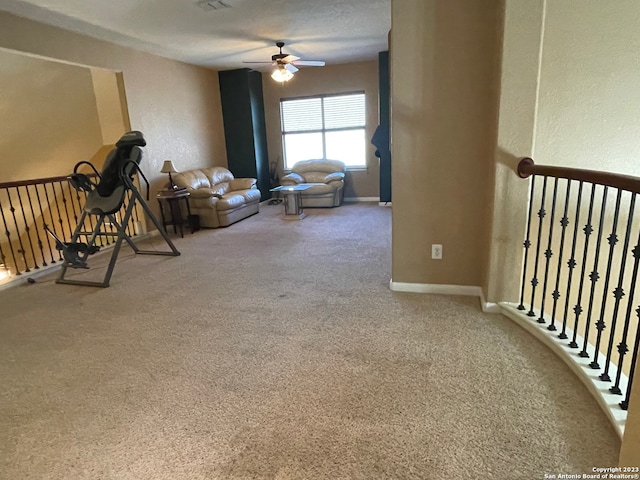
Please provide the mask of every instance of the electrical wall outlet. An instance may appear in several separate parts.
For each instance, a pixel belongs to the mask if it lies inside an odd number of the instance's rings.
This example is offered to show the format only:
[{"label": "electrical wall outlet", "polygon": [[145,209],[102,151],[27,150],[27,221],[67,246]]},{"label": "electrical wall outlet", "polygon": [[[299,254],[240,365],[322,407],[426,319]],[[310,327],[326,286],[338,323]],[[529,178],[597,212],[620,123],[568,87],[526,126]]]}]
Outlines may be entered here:
[{"label": "electrical wall outlet", "polygon": [[442,256],[443,252],[443,248],[441,244],[432,244],[432,259],[436,259],[439,260],[443,258]]}]

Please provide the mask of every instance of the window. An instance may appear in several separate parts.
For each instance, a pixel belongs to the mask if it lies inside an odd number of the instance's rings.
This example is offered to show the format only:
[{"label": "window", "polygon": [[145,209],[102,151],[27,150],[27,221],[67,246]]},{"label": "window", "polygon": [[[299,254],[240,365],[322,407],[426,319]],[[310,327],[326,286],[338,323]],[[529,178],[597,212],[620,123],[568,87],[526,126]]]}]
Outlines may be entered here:
[{"label": "window", "polygon": [[290,169],[297,161],[320,158],[341,160],[349,167],[366,167],[365,117],[365,96],[364,92],[346,94],[317,96],[292,99],[282,99],[280,104],[282,137],[285,169]]}]

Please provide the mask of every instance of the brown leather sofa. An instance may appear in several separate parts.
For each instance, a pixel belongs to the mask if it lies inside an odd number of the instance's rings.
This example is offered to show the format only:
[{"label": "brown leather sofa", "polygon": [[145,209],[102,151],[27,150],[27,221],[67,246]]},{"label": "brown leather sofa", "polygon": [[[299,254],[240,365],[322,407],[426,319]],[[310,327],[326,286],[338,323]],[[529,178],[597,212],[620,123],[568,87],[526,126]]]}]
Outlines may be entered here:
[{"label": "brown leather sofa", "polygon": [[225,227],[259,212],[259,205],[261,194],[256,185],[256,178],[235,178],[229,170],[223,167],[212,167],[189,170],[173,175],[174,182],[177,186],[186,188],[190,194],[189,203],[192,215],[198,215],[201,227],[212,228]]}]

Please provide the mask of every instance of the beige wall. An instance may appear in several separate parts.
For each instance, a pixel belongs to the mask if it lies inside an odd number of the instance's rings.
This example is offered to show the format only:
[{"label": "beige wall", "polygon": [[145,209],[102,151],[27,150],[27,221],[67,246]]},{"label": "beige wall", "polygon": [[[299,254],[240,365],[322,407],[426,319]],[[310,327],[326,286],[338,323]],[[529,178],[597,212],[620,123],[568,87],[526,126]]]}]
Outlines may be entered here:
[{"label": "beige wall", "polygon": [[556,0],[547,2],[541,60],[534,158],[537,163],[595,169],[640,176],[640,93],[638,86],[640,79],[640,63],[637,58],[640,47],[640,30],[637,25],[640,14],[640,3],[635,0],[617,0],[613,3],[594,0],[581,1],[578,8],[573,0]]},{"label": "beige wall", "polygon": [[366,124],[367,152],[367,169],[363,171],[349,171],[346,178],[345,197],[379,197],[379,160],[374,154],[375,148],[368,143],[378,124],[378,61],[370,61],[320,67],[302,67],[292,80],[284,85],[273,81],[268,73],[263,74],[263,89],[269,158],[272,162],[278,159],[282,169],[282,146],[279,107],[280,98],[359,91],[365,91],[367,115]]},{"label": "beige wall", "polygon": [[102,136],[94,92],[91,72],[85,68],[31,57],[0,49],[0,182],[69,174],[77,161],[89,159],[102,145]]},{"label": "beige wall", "polygon": [[125,130],[126,131],[130,126],[128,123],[127,106],[122,104],[117,73],[109,70],[94,68],[89,69],[92,77],[94,94],[99,117],[102,137],[102,143],[105,145],[111,145],[115,144]]},{"label": "beige wall", "polygon": [[[80,64],[123,72],[130,119],[132,128],[143,132],[148,143],[142,167],[147,176],[156,188],[165,183],[165,175],[158,173],[165,159],[172,159],[178,169],[214,165],[226,165],[226,158],[217,72],[129,49],[0,12],[0,47],[26,52]],[[30,177],[39,175],[37,165],[32,165]]]},{"label": "beige wall", "polygon": [[[500,9],[498,1],[483,2],[422,0],[394,0],[392,4],[391,56],[392,88],[393,264],[392,281],[423,284],[484,285],[486,274],[492,182],[491,166],[496,137],[498,75],[496,67],[499,54]],[[443,260],[431,260],[431,244],[443,244]]]}]

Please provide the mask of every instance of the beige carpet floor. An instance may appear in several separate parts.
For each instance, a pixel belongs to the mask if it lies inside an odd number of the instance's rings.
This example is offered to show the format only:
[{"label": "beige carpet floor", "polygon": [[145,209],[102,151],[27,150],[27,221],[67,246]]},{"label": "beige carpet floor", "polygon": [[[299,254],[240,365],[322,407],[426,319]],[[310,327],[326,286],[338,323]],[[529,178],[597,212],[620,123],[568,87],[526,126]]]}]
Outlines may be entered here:
[{"label": "beige carpet floor", "polygon": [[[108,289],[56,285],[50,276],[0,293],[0,479],[37,479],[543,479],[545,474],[590,472],[592,467],[616,465],[619,440],[593,399],[557,357],[506,317],[481,313],[477,298],[397,293],[389,291],[391,209],[365,204],[348,204],[336,209],[310,209],[301,223],[280,220],[281,206],[263,206],[259,214],[225,229],[205,230],[175,240],[183,255],[177,258],[137,256],[124,249]],[[91,265],[105,265],[107,258],[97,255]]]}]

